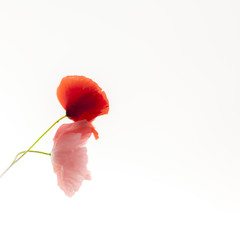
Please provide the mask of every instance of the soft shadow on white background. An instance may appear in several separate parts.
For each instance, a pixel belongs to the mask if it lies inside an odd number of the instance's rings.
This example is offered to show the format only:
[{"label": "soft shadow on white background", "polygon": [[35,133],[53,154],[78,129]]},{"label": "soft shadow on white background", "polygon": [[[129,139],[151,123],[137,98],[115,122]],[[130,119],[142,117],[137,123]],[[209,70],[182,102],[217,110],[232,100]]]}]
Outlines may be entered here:
[{"label": "soft shadow on white background", "polygon": [[[19,151],[25,150],[56,120],[65,114],[56,97],[56,89],[62,77],[69,75],[84,75],[96,81],[107,94],[110,102],[110,114],[97,118],[94,124],[101,138],[95,142],[93,136],[88,143],[89,168],[92,173],[92,181],[85,181],[75,197],[69,198],[57,187],[57,182],[49,157],[29,153],[0,180],[0,238],[5,240],[12,239],[121,239],[202,239],[239,239],[240,211],[240,95],[239,70],[240,60],[239,1],[155,1],[151,0],[145,1],[76,1],[15,1],[0,1],[0,96],[1,116],[0,133],[1,148],[0,171],[4,170]],[[52,139],[57,128],[56,126],[34,149],[50,152],[53,144]]]}]

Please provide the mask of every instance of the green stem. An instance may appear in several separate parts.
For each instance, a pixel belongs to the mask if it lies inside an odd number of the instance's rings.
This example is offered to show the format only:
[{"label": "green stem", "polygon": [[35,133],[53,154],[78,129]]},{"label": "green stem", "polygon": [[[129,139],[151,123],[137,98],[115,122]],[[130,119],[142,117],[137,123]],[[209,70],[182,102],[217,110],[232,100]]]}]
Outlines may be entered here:
[{"label": "green stem", "polygon": [[[36,153],[43,154],[51,156],[51,153],[42,152],[42,151],[29,150],[28,152]],[[14,160],[15,162],[18,161],[17,158],[18,156],[26,152],[27,151],[23,151],[19,152],[16,156]]]},{"label": "green stem", "polygon": [[[22,154],[26,152],[27,151],[21,151],[23,152],[19,152],[16,156],[13,162],[12,163],[0,176],[1,178],[18,160],[17,157]],[[51,155],[51,153],[47,153],[39,151],[29,150],[28,152],[38,153],[48,155],[52,156]]]},{"label": "green stem", "polygon": [[[64,118],[67,117],[66,115],[62,117],[52,124],[38,139],[25,151],[18,153],[14,160],[11,164],[0,176],[0,179],[16,162],[18,161],[26,154],[29,152],[34,152],[50,155],[50,154],[38,151],[29,151],[31,150],[33,146],[35,146],[38,141],[50,130],[60,121]],[[22,155],[19,157],[18,157],[21,153]]]}]

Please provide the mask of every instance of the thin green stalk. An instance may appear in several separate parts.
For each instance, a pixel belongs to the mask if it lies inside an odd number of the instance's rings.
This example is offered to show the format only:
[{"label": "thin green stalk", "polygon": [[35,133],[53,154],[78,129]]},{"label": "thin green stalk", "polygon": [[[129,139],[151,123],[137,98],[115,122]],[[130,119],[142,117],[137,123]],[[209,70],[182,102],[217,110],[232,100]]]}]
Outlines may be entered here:
[{"label": "thin green stalk", "polygon": [[[33,146],[35,146],[38,141],[50,130],[60,121],[64,118],[67,117],[66,115],[62,117],[52,124],[38,139],[25,151],[18,153],[14,160],[11,164],[0,176],[0,179],[16,162],[18,161],[26,154],[29,152],[35,152],[49,155],[51,154],[43,153],[45,152],[35,151],[29,151],[31,150]],[[22,155],[19,157],[17,156]]]},{"label": "thin green stalk", "polygon": [[[51,156],[51,153],[42,152],[42,151],[29,150],[28,152],[36,153],[43,154]],[[14,160],[14,162],[15,162],[19,161],[17,159],[18,156],[26,152],[27,151],[22,151],[20,152],[16,155],[16,156]]]},{"label": "thin green stalk", "polygon": [[[12,163],[0,176],[1,178],[18,160],[17,157],[22,154],[26,152],[27,151],[21,151],[23,152],[19,152],[16,156],[13,162]],[[51,153],[47,153],[39,151],[29,150],[28,152],[38,153],[48,155],[52,156],[51,155]]]}]

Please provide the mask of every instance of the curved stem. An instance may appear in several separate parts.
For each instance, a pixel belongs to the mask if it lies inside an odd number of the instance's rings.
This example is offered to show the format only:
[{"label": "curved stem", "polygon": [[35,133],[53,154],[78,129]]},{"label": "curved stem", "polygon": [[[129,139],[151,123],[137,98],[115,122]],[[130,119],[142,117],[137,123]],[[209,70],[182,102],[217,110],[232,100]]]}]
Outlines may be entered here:
[{"label": "curved stem", "polygon": [[[26,154],[31,150],[33,146],[35,146],[38,141],[50,130],[60,121],[64,118],[67,117],[66,115],[60,118],[49,127],[35,142],[25,151],[18,153],[14,160],[11,164],[0,176],[0,179],[16,162],[18,161]],[[32,152],[36,152],[46,154],[46,153],[41,152],[37,151],[30,151]],[[22,155],[19,157],[18,157],[21,153]]]},{"label": "curved stem", "polygon": [[[15,158],[11,165],[0,175],[1,178],[18,160],[17,159],[18,156],[26,152],[27,151],[22,151],[18,153]],[[39,151],[30,150],[27,152],[39,153],[47,155],[50,155],[51,157],[51,153],[47,153]]]},{"label": "curved stem", "polygon": [[[51,153],[42,152],[42,151],[29,150],[28,152],[36,153],[43,154],[51,156]],[[14,160],[16,162],[17,161],[17,157],[22,154],[26,152],[27,151],[23,151],[19,152],[16,156]]]}]

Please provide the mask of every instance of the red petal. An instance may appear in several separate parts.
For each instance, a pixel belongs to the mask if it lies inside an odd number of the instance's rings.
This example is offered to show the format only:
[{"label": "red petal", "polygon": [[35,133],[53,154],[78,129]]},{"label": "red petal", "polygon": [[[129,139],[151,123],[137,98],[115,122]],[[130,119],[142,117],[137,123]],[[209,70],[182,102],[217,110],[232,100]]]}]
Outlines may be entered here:
[{"label": "red petal", "polygon": [[105,93],[95,82],[90,79],[83,76],[68,76],[63,78],[57,90],[57,96],[59,101],[63,107],[66,111],[67,116],[72,120],[77,121],[85,119],[91,121],[98,116],[101,115],[107,114],[109,110],[109,103],[107,97]]}]

